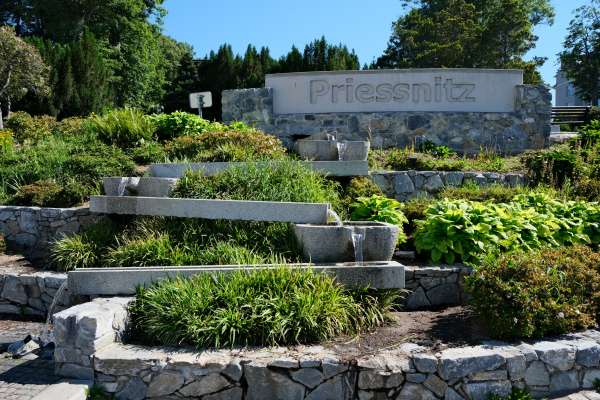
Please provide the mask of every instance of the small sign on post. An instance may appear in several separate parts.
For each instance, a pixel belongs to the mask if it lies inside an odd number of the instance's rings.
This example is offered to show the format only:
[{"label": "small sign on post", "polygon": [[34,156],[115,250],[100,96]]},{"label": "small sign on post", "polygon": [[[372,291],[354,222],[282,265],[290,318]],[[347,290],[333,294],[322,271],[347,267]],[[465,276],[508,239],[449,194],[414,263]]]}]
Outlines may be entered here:
[{"label": "small sign on post", "polygon": [[201,118],[202,116],[202,109],[207,108],[212,106],[212,96],[211,92],[200,92],[196,93],[191,93],[189,96],[190,108],[194,109],[198,109],[198,113]]}]

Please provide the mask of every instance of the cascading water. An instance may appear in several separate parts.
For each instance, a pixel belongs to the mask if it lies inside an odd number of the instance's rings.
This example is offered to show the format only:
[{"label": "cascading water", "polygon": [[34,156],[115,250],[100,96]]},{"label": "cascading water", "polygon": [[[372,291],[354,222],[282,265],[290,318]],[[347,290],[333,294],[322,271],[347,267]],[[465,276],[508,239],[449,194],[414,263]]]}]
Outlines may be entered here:
[{"label": "cascading water", "polygon": [[347,147],[347,144],[344,142],[337,142],[336,145],[337,145],[338,155],[338,160],[341,161],[345,159],[345,155]]},{"label": "cascading water", "polygon": [[52,331],[51,333],[52,318],[54,309],[59,302],[65,291],[68,285],[68,281],[65,280],[60,286],[57,290],[51,304],[48,309],[46,321],[43,333],[41,338],[43,343],[47,343],[52,342]]},{"label": "cascading water", "polygon": [[341,219],[337,213],[331,209],[328,209],[327,212],[328,216],[332,218],[337,226],[343,226],[343,223]]},{"label": "cascading water", "polygon": [[364,259],[364,240],[365,236],[363,232],[356,231],[352,233],[352,241],[354,248],[355,257],[355,261],[358,266],[363,265]]},{"label": "cascading water", "polygon": [[129,178],[124,177],[120,179],[120,180],[117,191],[117,196],[121,197],[124,196],[126,188],[128,184],[129,180]]}]

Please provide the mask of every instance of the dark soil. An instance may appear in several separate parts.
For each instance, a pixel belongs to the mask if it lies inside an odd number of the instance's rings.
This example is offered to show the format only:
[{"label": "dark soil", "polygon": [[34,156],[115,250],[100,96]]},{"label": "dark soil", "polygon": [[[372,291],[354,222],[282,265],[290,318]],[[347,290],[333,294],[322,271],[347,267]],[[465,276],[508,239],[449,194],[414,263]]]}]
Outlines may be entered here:
[{"label": "dark soil", "polygon": [[482,323],[471,309],[467,307],[452,307],[436,311],[392,312],[392,321],[387,325],[378,329],[373,332],[355,337],[341,337],[323,345],[329,348],[335,348],[336,352],[347,354],[365,355],[383,350],[396,348],[405,343],[412,343],[421,345],[436,351],[451,347],[457,347],[467,345],[478,344],[483,340],[490,339]]}]

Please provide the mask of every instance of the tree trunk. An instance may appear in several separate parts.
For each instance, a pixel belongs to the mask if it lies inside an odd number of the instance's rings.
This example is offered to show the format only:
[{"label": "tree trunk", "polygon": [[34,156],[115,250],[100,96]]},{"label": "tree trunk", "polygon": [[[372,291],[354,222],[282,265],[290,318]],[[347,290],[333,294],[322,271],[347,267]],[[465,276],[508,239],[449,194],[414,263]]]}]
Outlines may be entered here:
[{"label": "tree trunk", "polygon": [[0,130],[4,129],[3,122],[2,109],[2,105],[0,102]]},{"label": "tree trunk", "polygon": [[6,119],[8,120],[10,118],[11,114],[11,108],[12,104],[11,99],[9,96],[7,99],[7,112]]}]

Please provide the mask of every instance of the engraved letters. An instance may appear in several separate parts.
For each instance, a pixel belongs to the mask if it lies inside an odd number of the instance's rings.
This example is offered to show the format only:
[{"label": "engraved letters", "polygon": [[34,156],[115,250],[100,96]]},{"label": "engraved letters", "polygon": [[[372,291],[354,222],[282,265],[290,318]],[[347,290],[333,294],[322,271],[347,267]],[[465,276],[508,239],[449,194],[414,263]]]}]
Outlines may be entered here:
[{"label": "engraved letters", "polygon": [[309,80],[309,98],[310,104],[327,104],[352,103],[356,102],[363,103],[404,103],[410,101],[415,104],[430,103],[471,103],[477,100],[473,94],[476,88],[476,83],[456,82],[452,78],[444,79],[440,76],[436,76],[433,83],[423,82],[409,84],[405,83],[384,83],[376,84],[355,82],[354,78],[347,78],[340,82],[333,82],[323,79]]}]

